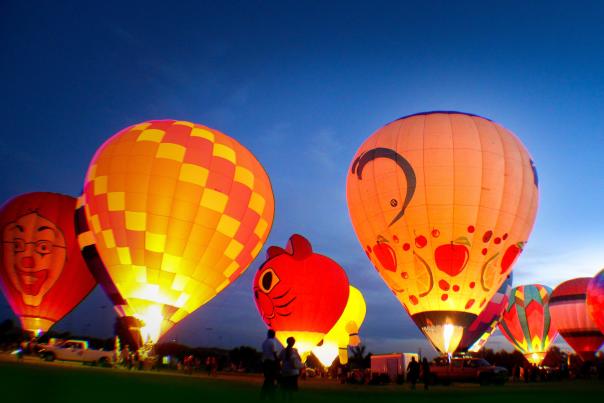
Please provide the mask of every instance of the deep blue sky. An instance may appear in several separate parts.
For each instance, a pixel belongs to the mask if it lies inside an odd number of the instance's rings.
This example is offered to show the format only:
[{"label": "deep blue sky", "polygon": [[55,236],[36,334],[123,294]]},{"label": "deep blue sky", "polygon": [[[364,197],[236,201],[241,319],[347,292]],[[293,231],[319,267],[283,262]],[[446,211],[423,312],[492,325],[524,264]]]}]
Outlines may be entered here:
[{"label": "deep blue sky", "polygon": [[[353,234],[345,202],[345,172],[357,148],[375,129],[403,115],[430,110],[459,110],[489,117],[515,132],[528,148],[539,170],[541,203],[533,235],[515,269],[515,284],[538,282],[553,286],[570,277],[595,274],[604,264],[603,164],[604,140],[604,4],[582,1],[579,6],[551,2],[355,2],[283,1],[200,2],[90,2],[2,1],[0,7],[0,200],[36,189],[78,195],[89,160],[99,145],[112,134],[128,125],[149,119],[176,118],[205,124],[235,137],[258,157],[271,178],[276,199],[276,216],[268,244],[283,245],[292,232],[307,235],[318,252],[331,256],[346,268],[351,282],[365,293],[369,311],[362,332],[372,351],[415,350],[421,336],[369,263]],[[195,345],[254,345],[261,342],[265,328],[256,311],[249,288],[260,257],[236,283],[184,321],[167,336]],[[97,291],[56,327],[108,336],[112,331],[113,313],[101,290]],[[0,319],[11,315],[7,303],[0,299]]]}]

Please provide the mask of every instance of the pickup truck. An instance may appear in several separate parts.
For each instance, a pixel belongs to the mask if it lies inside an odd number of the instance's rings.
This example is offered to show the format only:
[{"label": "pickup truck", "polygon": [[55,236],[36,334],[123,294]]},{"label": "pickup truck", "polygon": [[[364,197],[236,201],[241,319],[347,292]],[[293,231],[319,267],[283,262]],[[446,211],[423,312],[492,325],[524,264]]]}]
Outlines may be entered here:
[{"label": "pickup truck", "polygon": [[77,361],[85,363],[98,364],[104,366],[110,366],[114,357],[114,351],[95,350],[88,347],[88,342],[81,340],[67,340],[56,344],[51,344],[43,345],[39,353],[40,357],[47,361],[61,360],[70,361]]},{"label": "pickup truck", "polygon": [[446,358],[436,359],[430,366],[431,377],[434,383],[450,384],[452,382],[477,382],[483,385],[492,383],[502,385],[508,380],[508,372],[506,368],[491,365],[489,362],[482,358],[464,357],[454,357],[449,360]]}]

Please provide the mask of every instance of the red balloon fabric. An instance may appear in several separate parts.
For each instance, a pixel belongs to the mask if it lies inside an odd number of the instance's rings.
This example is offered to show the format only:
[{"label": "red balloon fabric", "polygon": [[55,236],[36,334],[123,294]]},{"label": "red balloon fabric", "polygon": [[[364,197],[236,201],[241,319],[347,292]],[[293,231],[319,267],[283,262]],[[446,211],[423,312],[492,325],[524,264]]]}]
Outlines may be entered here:
[{"label": "red balloon fabric", "polygon": [[72,197],[55,193],[35,192],[18,196],[5,203],[0,209],[0,226],[2,233],[2,242],[0,266],[0,286],[12,309],[20,319],[24,329],[38,333],[47,331],[54,323],[65,316],[87,296],[96,284],[81,255],[74,231],[74,215],[76,199]]},{"label": "red balloon fabric", "polygon": [[589,315],[601,332],[604,332],[604,270],[602,270],[591,279],[588,285],[586,302]]},{"label": "red balloon fabric", "polygon": [[576,278],[562,283],[555,288],[552,293],[549,304],[551,319],[553,324],[564,339],[584,361],[589,361],[594,359],[594,355],[599,349],[604,342],[604,336],[589,316],[586,302],[588,285],[591,278]]},{"label": "red balloon fabric", "polygon": [[267,259],[258,270],[254,279],[253,288],[256,305],[267,326],[275,330],[279,339],[279,335],[294,335],[298,338],[302,337],[307,340],[298,340],[310,344],[319,342],[324,334],[330,330],[340,317],[347,303],[349,294],[349,283],[345,272],[336,262],[325,256],[314,253],[308,240],[300,235],[295,234],[290,237],[286,250],[272,245],[267,252]]}]

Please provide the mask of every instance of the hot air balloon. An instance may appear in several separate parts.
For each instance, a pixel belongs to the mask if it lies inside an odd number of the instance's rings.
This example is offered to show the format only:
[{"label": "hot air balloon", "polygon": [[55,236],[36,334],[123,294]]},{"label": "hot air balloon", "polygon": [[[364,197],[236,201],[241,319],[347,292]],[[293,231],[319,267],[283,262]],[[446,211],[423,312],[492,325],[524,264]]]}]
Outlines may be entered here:
[{"label": "hot air balloon", "polygon": [[80,245],[91,270],[114,304],[119,315],[135,325],[140,320],[143,340],[155,342],[167,330],[214,297],[241,275],[260,251],[270,231],[274,212],[274,201],[270,181],[262,166],[249,151],[233,139],[216,130],[194,123],[170,120],[155,120],[131,126],[114,135],[99,148],[89,166],[79,204],[77,219]]},{"label": "hot air balloon", "polygon": [[463,351],[478,352],[484,346],[491,335],[495,330],[508,303],[509,297],[512,287],[512,275],[511,273],[494,296],[489,301],[483,310],[472,324],[467,329],[458,347],[458,351]]},{"label": "hot air balloon", "polygon": [[347,179],[347,201],[352,222],[359,241],[374,266],[418,326],[437,349],[445,354],[455,351],[463,337],[464,330],[471,325],[508,276],[532,229],[538,202],[538,181],[535,167],[527,151],[515,135],[498,124],[478,116],[455,112],[429,112],[404,117],[379,129],[363,143],[353,159]]},{"label": "hot air balloon", "polygon": [[359,329],[365,317],[366,311],[366,305],[362,293],[354,287],[350,285],[348,301],[345,308],[337,322],[328,333],[324,336],[321,344],[313,348],[312,352],[326,368],[330,366],[338,355],[340,359],[340,364],[346,364],[348,361],[348,346],[356,346],[360,345]]},{"label": "hot air balloon", "polygon": [[588,285],[586,301],[588,313],[590,317],[601,332],[604,332],[604,270],[602,270],[591,279]]},{"label": "hot air balloon", "polygon": [[552,324],[564,339],[584,361],[590,361],[595,358],[595,354],[604,342],[604,336],[588,315],[586,303],[586,295],[590,278],[576,278],[564,282],[558,285],[552,292],[549,302],[549,307]]},{"label": "hot air balloon", "polygon": [[349,298],[349,283],[345,272],[336,262],[327,257],[313,252],[310,242],[300,235],[294,234],[290,238],[285,249],[275,246],[268,247],[267,258],[257,271],[253,284],[254,297],[258,310],[267,326],[275,330],[277,339],[284,345],[289,336],[296,338],[296,346],[301,356],[305,357],[321,341],[342,315]]},{"label": "hot air balloon", "polygon": [[96,284],[81,256],[75,236],[73,220],[76,202],[75,198],[55,193],[35,192],[18,196],[5,203],[0,209],[0,227],[2,231],[2,257],[0,265],[0,286],[13,311],[20,319],[23,329],[33,332],[37,336],[46,331],[75,307],[89,294]]},{"label": "hot air balloon", "polygon": [[551,289],[542,285],[537,284],[516,287],[512,289],[509,301],[498,327],[503,334],[517,350],[521,352],[530,363],[540,365],[544,358],[550,345],[558,334],[550,319],[549,304]]}]

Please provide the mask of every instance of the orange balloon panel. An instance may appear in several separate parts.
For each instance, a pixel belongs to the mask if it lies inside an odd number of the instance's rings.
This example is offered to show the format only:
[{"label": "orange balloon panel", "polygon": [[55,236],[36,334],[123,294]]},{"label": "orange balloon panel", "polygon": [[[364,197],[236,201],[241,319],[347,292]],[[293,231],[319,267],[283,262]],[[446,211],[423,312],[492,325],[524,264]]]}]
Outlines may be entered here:
[{"label": "orange balloon panel", "polygon": [[86,178],[81,202],[85,219],[80,219],[81,229],[80,242],[84,249],[95,244],[103,264],[99,263],[91,249],[83,252],[95,267],[93,271],[122,315],[140,317],[145,323],[161,321],[161,329],[156,328],[150,336],[155,339],[166,330],[212,298],[242,274],[261,249],[273,222],[274,202],[270,181],[262,166],[250,152],[235,140],[220,132],[201,125],[180,121],[166,120],[147,122],[132,126],[116,134],[99,149],[91,162]]},{"label": "orange balloon panel", "polygon": [[537,174],[530,156],[516,136],[498,124],[478,116],[454,112],[433,112],[409,116],[395,121],[378,130],[365,141],[355,156],[347,178],[347,199],[352,222],[358,238],[372,263],[420,328],[440,351],[453,352],[463,334],[463,328],[471,324],[508,275],[532,228],[538,204]]},{"label": "orange balloon panel", "polygon": [[38,333],[47,331],[54,323],[62,318],[83,300],[94,287],[96,283],[88,270],[79,250],[75,235],[73,218],[76,204],[76,198],[55,193],[35,192],[18,196],[5,203],[0,209],[0,229],[2,233],[2,247],[0,251],[0,286],[13,310],[20,320],[24,329]]}]

